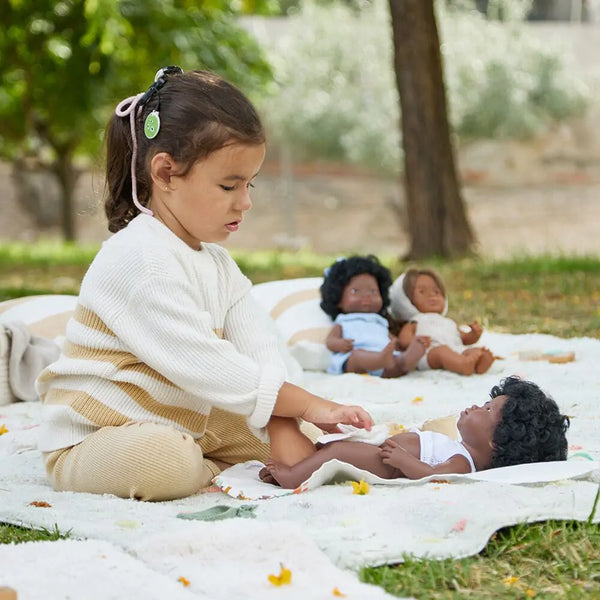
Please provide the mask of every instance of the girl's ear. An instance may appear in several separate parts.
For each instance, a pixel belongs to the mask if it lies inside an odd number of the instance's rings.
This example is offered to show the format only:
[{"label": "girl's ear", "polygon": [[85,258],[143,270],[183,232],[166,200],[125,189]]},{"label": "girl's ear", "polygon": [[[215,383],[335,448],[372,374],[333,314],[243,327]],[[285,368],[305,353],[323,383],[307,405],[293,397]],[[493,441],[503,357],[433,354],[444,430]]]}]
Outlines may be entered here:
[{"label": "girl's ear", "polygon": [[165,152],[159,152],[152,158],[150,166],[150,172],[153,183],[159,188],[165,191],[168,191],[171,180],[171,176],[176,173],[176,165],[171,155]]}]

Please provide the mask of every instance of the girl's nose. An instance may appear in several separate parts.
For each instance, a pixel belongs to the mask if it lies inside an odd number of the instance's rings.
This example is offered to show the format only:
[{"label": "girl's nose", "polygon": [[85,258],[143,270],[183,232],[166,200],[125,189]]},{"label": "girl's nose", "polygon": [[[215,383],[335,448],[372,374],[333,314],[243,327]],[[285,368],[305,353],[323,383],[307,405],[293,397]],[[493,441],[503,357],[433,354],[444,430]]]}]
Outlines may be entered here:
[{"label": "girl's nose", "polygon": [[249,189],[245,189],[241,198],[239,202],[239,206],[240,210],[245,211],[249,211],[252,207],[252,201],[250,195]]}]

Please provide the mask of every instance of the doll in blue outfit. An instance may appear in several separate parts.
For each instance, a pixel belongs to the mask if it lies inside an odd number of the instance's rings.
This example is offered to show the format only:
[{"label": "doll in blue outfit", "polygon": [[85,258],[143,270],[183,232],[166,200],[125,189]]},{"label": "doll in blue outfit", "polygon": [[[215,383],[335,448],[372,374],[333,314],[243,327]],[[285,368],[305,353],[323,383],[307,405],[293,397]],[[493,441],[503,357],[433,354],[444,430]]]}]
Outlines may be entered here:
[{"label": "doll in blue outfit", "polygon": [[389,289],[392,283],[390,271],[373,255],[341,258],[326,270],[324,281],[320,289],[322,299],[320,306],[335,322],[326,339],[326,345],[332,354],[328,373],[339,374],[346,372],[363,373],[389,378],[401,376],[413,370],[429,344],[429,338],[425,336],[416,336],[404,352],[399,351],[397,338],[390,334],[388,321],[385,317],[389,303]]}]

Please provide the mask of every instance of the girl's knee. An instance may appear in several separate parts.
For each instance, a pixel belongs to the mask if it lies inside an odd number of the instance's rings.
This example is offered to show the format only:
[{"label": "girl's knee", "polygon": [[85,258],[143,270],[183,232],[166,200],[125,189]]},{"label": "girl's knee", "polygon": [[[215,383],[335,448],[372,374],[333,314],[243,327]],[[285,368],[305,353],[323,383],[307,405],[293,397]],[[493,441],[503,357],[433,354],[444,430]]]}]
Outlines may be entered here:
[{"label": "girl's knee", "polygon": [[150,423],[134,423],[123,426],[103,428],[92,434],[81,443],[61,453],[51,465],[54,452],[45,460],[50,480],[56,490],[96,493],[107,493],[122,497],[144,500],[167,500],[189,496],[210,483],[212,475],[205,467],[202,451],[192,437],[171,427]]}]

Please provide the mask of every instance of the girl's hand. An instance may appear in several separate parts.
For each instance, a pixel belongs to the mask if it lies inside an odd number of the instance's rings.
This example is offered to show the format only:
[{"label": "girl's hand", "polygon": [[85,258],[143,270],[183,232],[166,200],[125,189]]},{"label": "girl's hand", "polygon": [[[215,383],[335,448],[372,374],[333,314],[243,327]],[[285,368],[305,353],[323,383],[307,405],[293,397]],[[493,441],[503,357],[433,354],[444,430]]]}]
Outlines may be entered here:
[{"label": "girl's hand", "polygon": [[323,400],[318,402],[314,402],[310,405],[302,416],[303,419],[312,423],[324,430],[330,433],[335,433],[340,431],[337,427],[337,423],[352,425],[358,428],[363,428],[369,431],[373,425],[373,421],[369,413],[359,406],[345,405]]}]

